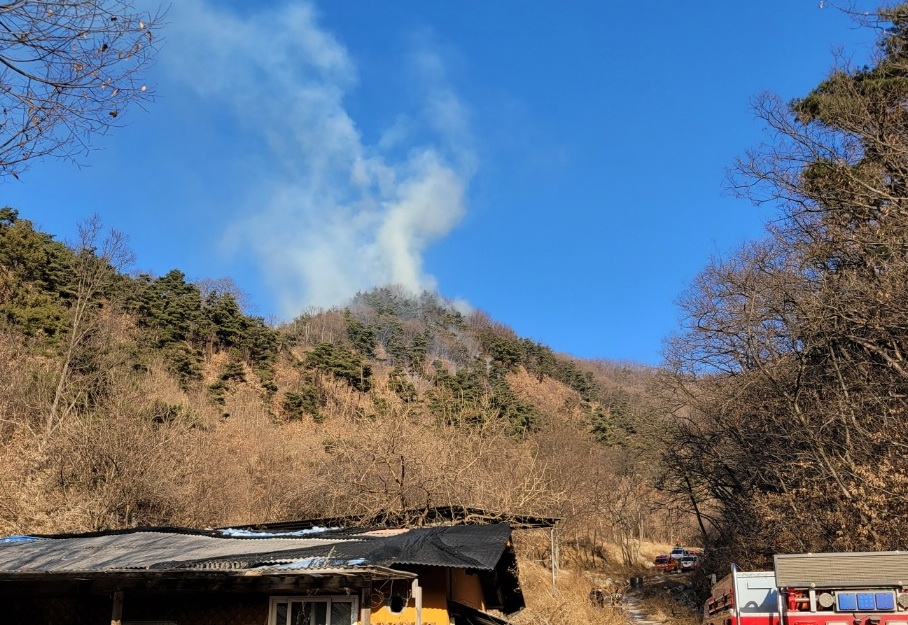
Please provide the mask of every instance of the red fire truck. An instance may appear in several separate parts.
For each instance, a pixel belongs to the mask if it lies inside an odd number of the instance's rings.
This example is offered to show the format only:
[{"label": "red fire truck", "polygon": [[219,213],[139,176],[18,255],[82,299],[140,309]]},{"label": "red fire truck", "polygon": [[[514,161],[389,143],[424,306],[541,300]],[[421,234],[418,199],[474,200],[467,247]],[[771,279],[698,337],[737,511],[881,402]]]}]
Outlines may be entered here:
[{"label": "red fire truck", "polygon": [[873,552],[867,553],[786,554],[774,556],[774,572],[741,572],[732,567],[732,573],[713,585],[711,595],[704,608],[704,625],[908,625],[908,552]]}]

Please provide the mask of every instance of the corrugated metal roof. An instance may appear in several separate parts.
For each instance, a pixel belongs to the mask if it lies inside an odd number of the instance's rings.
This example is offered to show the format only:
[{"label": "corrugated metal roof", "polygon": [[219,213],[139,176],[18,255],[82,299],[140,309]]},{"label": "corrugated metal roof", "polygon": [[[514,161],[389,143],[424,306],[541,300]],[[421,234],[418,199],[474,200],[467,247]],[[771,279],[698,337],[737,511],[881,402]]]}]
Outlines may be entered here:
[{"label": "corrugated metal roof", "polygon": [[28,571],[32,572],[97,571],[153,568],[157,564],[163,562],[183,563],[191,561],[225,557],[238,557],[247,558],[255,554],[276,552],[282,549],[321,548],[341,541],[312,538],[261,538],[256,540],[220,538],[199,535],[158,532],[136,532],[125,534],[118,534],[80,538],[41,538],[36,540],[5,543],[0,544],[0,572]]},{"label": "corrugated metal roof", "polygon": [[779,554],[774,556],[776,584],[781,587],[802,587],[815,586],[820,588],[837,586],[880,585],[901,586],[904,582],[908,582],[908,552],[886,552],[811,553],[807,554]]}]

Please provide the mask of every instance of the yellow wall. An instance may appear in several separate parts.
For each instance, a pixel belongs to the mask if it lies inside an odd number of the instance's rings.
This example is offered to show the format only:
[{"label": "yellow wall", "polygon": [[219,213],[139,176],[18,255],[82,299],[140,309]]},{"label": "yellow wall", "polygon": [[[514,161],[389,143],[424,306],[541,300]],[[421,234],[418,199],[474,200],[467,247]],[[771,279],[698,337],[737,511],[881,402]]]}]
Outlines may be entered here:
[{"label": "yellow wall", "polygon": [[451,599],[474,608],[485,611],[486,607],[478,574],[468,575],[465,569],[451,569],[451,586],[452,588]]},{"label": "yellow wall", "polygon": [[[423,625],[449,625],[450,621],[447,609],[447,601],[449,597],[454,600],[479,609],[485,609],[478,575],[467,575],[463,569],[448,569],[441,567],[408,567],[407,570],[417,574],[423,597],[422,621]],[[397,581],[374,585],[371,616],[371,625],[416,625],[416,611],[410,581]],[[393,614],[387,606],[387,600],[393,594],[400,594],[409,599],[402,613]]]}]

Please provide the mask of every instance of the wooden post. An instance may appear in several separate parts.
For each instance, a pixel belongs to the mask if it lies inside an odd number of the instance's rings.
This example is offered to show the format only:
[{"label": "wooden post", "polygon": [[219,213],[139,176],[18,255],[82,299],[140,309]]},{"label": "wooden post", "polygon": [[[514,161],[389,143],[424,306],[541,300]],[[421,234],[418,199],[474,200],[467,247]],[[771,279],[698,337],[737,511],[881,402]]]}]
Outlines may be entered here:
[{"label": "wooden post", "polygon": [[121,625],[124,599],[124,592],[119,590],[113,593],[113,605],[112,610],[111,625]]},{"label": "wooden post", "polygon": [[550,533],[550,558],[552,581],[552,593],[557,594],[556,575],[557,564],[556,561],[557,558],[555,536],[555,530],[553,526]]},{"label": "wooden post", "polygon": [[371,583],[362,589],[360,595],[361,599],[360,604],[360,625],[370,625],[371,617],[371,598],[372,592]]},{"label": "wooden post", "polygon": [[422,589],[419,584],[418,579],[414,579],[412,583],[412,589],[415,605],[415,610],[416,614],[415,619],[415,625],[423,625],[422,614]]}]

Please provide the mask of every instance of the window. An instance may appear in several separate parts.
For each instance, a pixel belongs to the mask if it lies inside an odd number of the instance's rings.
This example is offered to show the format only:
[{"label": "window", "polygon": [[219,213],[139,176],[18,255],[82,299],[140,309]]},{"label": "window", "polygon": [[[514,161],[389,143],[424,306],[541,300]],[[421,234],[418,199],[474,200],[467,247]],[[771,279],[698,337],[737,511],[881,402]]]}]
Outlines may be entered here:
[{"label": "window", "polygon": [[352,596],[340,597],[272,597],[270,606],[269,625],[353,625],[357,622],[356,613],[356,598]]}]

